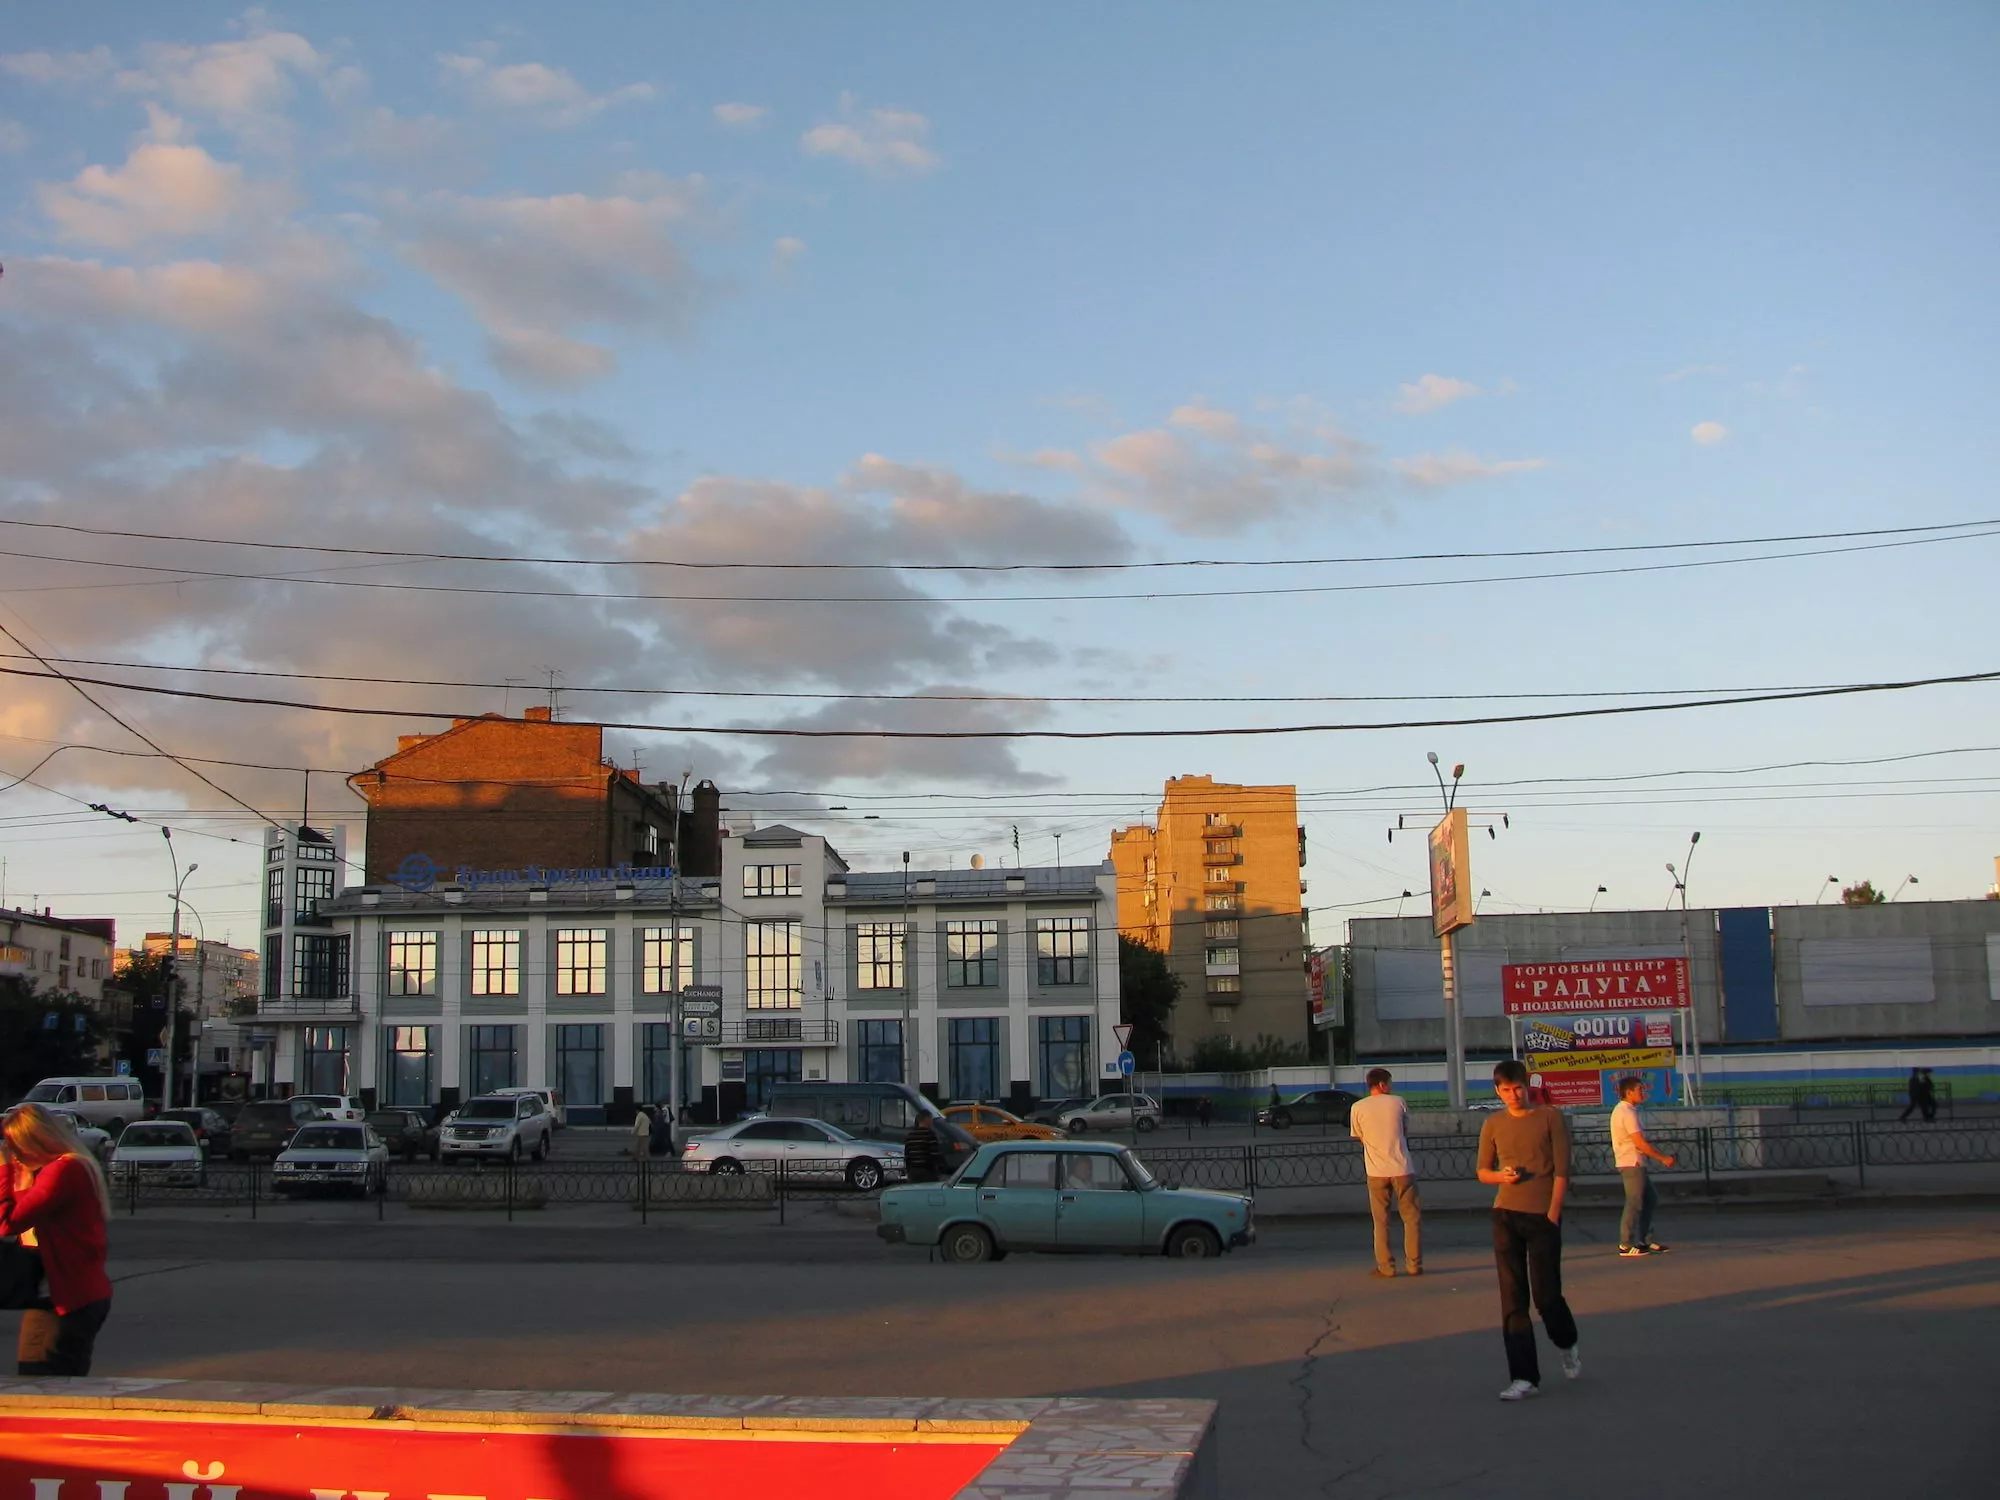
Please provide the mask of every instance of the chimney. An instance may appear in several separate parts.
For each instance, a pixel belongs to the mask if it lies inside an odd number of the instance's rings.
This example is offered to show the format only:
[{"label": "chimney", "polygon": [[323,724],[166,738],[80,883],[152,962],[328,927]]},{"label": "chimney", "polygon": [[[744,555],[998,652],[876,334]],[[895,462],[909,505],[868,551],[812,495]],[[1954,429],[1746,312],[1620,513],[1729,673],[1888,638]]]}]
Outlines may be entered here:
[{"label": "chimney", "polygon": [[679,837],[681,873],[694,877],[718,877],[721,873],[721,819],[720,792],[712,781],[704,780],[694,787],[689,801],[690,807],[682,812]]},{"label": "chimney", "polygon": [[532,706],[524,709],[523,719],[528,722],[543,723],[551,722],[552,716],[550,708],[546,706]]}]

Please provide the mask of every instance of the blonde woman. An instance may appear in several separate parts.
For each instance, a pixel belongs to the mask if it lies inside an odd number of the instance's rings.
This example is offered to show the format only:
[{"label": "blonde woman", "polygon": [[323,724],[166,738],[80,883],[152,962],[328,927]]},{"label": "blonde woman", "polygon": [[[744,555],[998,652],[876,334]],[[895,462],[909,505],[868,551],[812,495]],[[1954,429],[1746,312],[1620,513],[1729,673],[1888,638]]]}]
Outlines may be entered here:
[{"label": "blonde woman", "polygon": [[44,1358],[18,1364],[21,1376],[88,1376],[95,1340],[111,1309],[112,1286],[106,1273],[106,1229],[110,1202],[101,1168],[66,1122],[36,1104],[21,1104],[0,1117],[0,1234],[16,1235],[39,1250],[59,1328]]}]

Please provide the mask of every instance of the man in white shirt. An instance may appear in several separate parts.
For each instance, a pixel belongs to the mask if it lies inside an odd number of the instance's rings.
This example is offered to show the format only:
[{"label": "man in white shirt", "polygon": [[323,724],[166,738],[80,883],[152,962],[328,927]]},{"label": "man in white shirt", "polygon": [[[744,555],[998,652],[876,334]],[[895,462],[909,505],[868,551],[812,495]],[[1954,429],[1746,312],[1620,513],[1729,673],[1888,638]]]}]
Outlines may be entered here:
[{"label": "man in white shirt", "polygon": [[1363,1143],[1368,1192],[1374,1231],[1375,1278],[1393,1278],[1396,1273],[1389,1240],[1389,1211],[1393,1201],[1402,1219],[1406,1275],[1422,1275],[1420,1204],[1407,1142],[1407,1104],[1391,1092],[1392,1074],[1379,1066],[1366,1073],[1369,1095],[1353,1104],[1350,1115],[1350,1134]]},{"label": "man in white shirt", "polygon": [[1610,1128],[1614,1162],[1624,1182],[1624,1207],[1620,1228],[1618,1254],[1626,1259],[1664,1252],[1668,1248],[1652,1240],[1652,1222],[1659,1198],[1646,1166],[1647,1158],[1672,1168],[1677,1158],[1657,1151],[1646,1137],[1638,1106],[1646,1100],[1647,1083],[1635,1075],[1620,1079],[1617,1088],[1621,1100],[1612,1111]]}]

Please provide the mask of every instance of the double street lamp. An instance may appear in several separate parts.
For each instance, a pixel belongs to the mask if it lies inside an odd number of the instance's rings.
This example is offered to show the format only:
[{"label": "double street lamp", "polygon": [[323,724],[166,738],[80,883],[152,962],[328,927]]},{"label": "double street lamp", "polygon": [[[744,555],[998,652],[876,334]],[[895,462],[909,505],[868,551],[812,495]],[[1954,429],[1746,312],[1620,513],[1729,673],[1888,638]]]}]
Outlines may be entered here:
[{"label": "double street lamp", "polygon": [[197,862],[191,862],[184,872],[178,866],[177,854],[173,848],[171,829],[163,826],[161,831],[173,866],[175,878],[171,899],[173,904],[168,959],[166,994],[167,1013],[162,1063],[162,1108],[174,1108],[175,1078],[175,1055],[178,1012],[180,919],[183,887],[199,867]]}]

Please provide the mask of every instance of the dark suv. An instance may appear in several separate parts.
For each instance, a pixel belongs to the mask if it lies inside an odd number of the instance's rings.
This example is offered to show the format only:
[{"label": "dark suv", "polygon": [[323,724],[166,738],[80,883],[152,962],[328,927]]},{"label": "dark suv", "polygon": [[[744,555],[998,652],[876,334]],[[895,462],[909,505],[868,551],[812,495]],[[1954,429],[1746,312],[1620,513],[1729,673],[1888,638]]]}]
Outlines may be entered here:
[{"label": "dark suv", "polygon": [[254,1101],[243,1106],[231,1128],[229,1153],[232,1160],[243,1161],[255,1156],[274,1157],[287,1147],[299,1126],[328,1116],[318,1106],[302,1098]]}]

